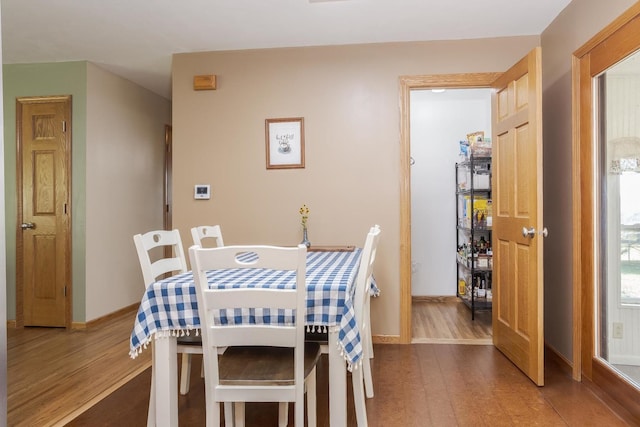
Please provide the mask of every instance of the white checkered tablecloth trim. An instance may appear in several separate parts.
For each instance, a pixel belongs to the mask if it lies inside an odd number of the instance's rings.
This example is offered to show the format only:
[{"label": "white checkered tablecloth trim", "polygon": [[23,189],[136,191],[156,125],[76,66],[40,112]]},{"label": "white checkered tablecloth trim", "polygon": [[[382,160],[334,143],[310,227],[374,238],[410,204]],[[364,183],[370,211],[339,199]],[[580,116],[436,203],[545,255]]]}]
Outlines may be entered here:
[{"label": "white checkered tablecloth trim", "polygon": [[[347,284],[354,282],[362,249],[357,248],[352,252],[308,252],[307,257],[307,304],[306,323],[308,330],[326,329],[326,327],[339,327],[339,345],[350,367],[358,364],[362,353],[359,333],[355,320],[352,304],[352,295],[346,295]],[[171,277],[153,284],[146,292],[139,308],[130,341],[130,354],[133,359],[147,346],[153,337],[176,336],[199,332],[200,322],[197,311],[195,284],[191,272]],[[268,287],[286,287],[293,286],[293,273],[261,269],[250,270],[222,270],[212,271],[207,274],[209,282],[221,287],[263,286]],[[293,322],[293,312],[284,312],[272,313],[267,310],[225,310],[218,319],[222,324],[252,322],[258,323],[285,322]],[[376,296],[379,291],[372,282],[372,294]]]}]

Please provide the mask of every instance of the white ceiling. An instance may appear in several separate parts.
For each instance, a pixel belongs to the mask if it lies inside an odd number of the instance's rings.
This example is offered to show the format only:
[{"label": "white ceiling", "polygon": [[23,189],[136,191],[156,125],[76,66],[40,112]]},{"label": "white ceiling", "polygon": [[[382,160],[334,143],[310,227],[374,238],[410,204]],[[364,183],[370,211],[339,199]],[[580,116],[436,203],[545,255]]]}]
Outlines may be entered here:
[{"label": "white ceiling", "polygon": [[407,41],[483,38],[522,35],[539,35],[572,0],[255,0],[0,0],[2,19],[2,54],[4,64],[89,60],[167,98],[171,97],[171,54],[184,52]]}]

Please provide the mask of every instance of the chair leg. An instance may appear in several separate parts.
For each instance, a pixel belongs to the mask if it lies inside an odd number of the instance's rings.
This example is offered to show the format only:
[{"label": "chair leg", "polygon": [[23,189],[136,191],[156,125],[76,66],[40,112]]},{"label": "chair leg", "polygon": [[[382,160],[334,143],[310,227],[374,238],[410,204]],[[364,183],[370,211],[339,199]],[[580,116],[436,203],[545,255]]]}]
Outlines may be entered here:
[{"label": "chair leg", "polygon": [[304,426],[304,390],[301,397],[296,399],[298,403],[295,403],[294,412],[294,426]]},{"label": "chair leg", "polygon": [[156,424],[155,398],[155,370],[154,372],[155,366],[153,362],[155,350],[155,343],[156,342],[152,341],[151,349],[152,353],[151,358],[152,358],[151,371],[151,377],[150,392],[148,412],[147,423],[147,427],[154,427]]},{"label": "chair leg", "polygon": [[234,411],[235,427],[244,427],[245,425],[245,403],[243,402],[235,402],[234,405]]},{"label": "chair leg", "polygon": [[233,402],[224,402],[224,411],[225,427],[234,427],[234,409]]},{"label": "chair leg", "polygon": [[354,403],[357,423],[358,427],[366,427],[368,426],[366,410],[366,405],[364,391],[363,370],[361,366],[357,369],[353,368],[352,377],[352,381],[354,397]]},{"label": "chair leg", "polygon": [[368,358],[374,358],[374,352],[373,347],[371,330],[370,313],[370,297],[368,297],[366,302],[365,309],[365,318],[367,322],[366,325],[366,335],[368,339]]},{"label": "chair leg", "polygon": [[[305,387],[307,406],[307,427],[316,427],[317,423],[317,408],[316,385],[316,368],[314,367],[312,371],[305,380]],[[279,408],[278,427],[286,427],[288,424],[288,402],[279,402]]]},{"label": "chair leg", "polygon": [[312,371],[307,378],[305,382],[306,393],[307,399],[307,427],[316,427],[317,423],[317,411],[316,388],[316,368],[314,367]]},{"label": "chair leg", "polygon": [[289,424],[289,402],[278,402],[278,427],[287,427],[287,424]]},{"label": "chair leg", "polygon": [[[370,359],[374,358],[370,324],[369,320],[366,324],[361,336],[364,342],[362,343],[364,351],[363,364],[362,366],[365,386],[366,397],[370,398],[374,397],[374,393]],[[365,315],[367,319],[369,319],[369,304],[367,300],[365,307]]]},{"label": "chair leg", "polygon": [[363,359],[362,372],[364,379],[364,386],[367,399],[374,397],[374,390],[373,385],[371,367],[370,360],[366,355]]},{"label": "chair leg", "polygon": [[368,398],[374,397],[374,391],[372,378],[371,365],[371,358],[373,358],[372,351],[368,350],[372,348],[370,330],[367,324],[367,328],[362,335],[364,342],[362,343],[365,351],[363,355],[362,372],[364,379],[364,384],[366,396]]},{"label": "chair leg", "polygon": [[206,390],[209,388],[205,384],[205,411],[206,427],[220,427],[221,416],[220,403],[214,400],[214,393],[210,390]]},{"label": "chair leg", "polygon": [[155,414],[155,390],[153,364],[152,365],[152,375],[151,379],[150,392],[148,412],[147,423],[147,427],[153,427],[156,425]]},{"label": "chair leg", "polygon": [[281,427],[286,427],[288,424],[288,402],[279,402],[278,411],[278,426]]},{"label": "chair leg", "polygon": [[185,396],[188,392],[190,383],[191,358],[191,354],[187,353],[182,353],[182,362],[180,384],[180,394]]}]

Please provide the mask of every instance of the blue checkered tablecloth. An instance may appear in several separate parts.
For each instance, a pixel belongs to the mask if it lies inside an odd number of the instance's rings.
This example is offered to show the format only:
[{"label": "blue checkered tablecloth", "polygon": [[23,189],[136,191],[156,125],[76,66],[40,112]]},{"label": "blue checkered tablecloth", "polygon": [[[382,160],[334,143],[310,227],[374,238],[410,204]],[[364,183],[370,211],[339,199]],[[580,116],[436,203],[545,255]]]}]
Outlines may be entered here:
[{"label": "blue checkered tablecloth", "polygon": [[[307,303],[306,324],[308,330],[324,330],[328,327],[339,327],[339,345],[350,368],[359,362],[362,353],[359,331],[356,324],[352,299],[355,279],[361,255],[361,249],[357,248],[350,252],[308,252],[306,270]],[[192,273],[188,272],[156,282],[147,289],[141,302],[130,339],[130,354],[133,359],[146,347],[154,336],[185,335],[193,332],[199,333],[200,323],[197,306],[195,284]],[[231,269],[227,270],[213,270],[207,273],[209,285],[219,287],[293,287],[295,283],[295,273],[262,269]],[[222,311],[218,321],[223,324],[250,322],[261,323],[290,323],[294,313],[274,312],[265,309],[248,312],[237,310]],[[377,295],[379,291],[373,282],[371,294]]]}]

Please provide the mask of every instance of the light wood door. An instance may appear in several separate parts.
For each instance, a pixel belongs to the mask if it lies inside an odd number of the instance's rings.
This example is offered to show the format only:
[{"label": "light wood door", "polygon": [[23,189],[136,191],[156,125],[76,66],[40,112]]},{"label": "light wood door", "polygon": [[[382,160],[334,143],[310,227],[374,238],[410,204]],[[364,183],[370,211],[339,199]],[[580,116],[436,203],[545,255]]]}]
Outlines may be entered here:
[{"label": "light wood door", "polygon": [[537,47],[495,81],[492,100],[493,168],[493,245],[494,253],[493,292],[493,344],[538,385],[544,385],[543,328],[543,275],[542,154],[541,51]]},{"label": "light wood door", "polygon": [[69,323],[70,269],[70,208],[69,203],[70,181],[70,131],[71,97],[20,98],[17,102],[17,114],[19,203],[18,212],[18,284],[22,286],[23,320],[25,326],[41,326],[64,327]]}]

